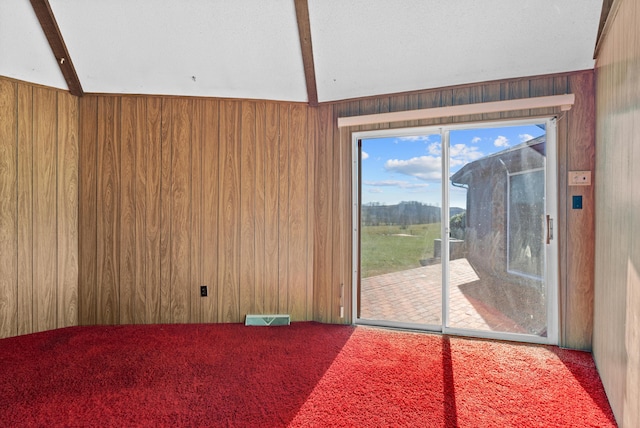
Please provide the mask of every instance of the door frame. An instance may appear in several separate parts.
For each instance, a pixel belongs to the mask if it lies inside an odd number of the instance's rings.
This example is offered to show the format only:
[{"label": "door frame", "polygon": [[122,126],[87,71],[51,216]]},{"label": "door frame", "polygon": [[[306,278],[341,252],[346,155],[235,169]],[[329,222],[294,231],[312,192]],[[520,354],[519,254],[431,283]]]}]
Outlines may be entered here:
[{"label": "door frame", "polygon": [[[553,231],[553,224],[557,225],[558,213],[557,140],[556,116],[512,120],[506,119],[484,122],[399,128],[351,132],[352,156],[352,237],[353,241],[352,262],[352,323],[362,325],[374,325],[404,329],[432,331],[444,334],[533,343],[557,345],[559,341],[559,269],[558,234]],[[364,139],[411,136],[423,134],[440,134],[442,147],[442,192],[441,210],[446,213],[449,207],[449,132],[458,130],[502,127],[537,124],[545,123],[546,141],[546,158],[545,196],[546,214],[552,218],[552,238],[550,244],[545,244],[546,252],[546,266],[544,279],[546,290],[547,326],[547,336],[543,337],[535,335],[465,329],[448,327],[449,319],[448,309],[449,303],[449,239],[442,239],[442,264],[441,325],[418,325],[400,322],[383,322],[359,319],[358,312],[360,288],[360,192],[361,186],[360,169],[361,165],[359,141]],[[449,215],[441,215],[441,237],[448,236],[449,230]]]}]

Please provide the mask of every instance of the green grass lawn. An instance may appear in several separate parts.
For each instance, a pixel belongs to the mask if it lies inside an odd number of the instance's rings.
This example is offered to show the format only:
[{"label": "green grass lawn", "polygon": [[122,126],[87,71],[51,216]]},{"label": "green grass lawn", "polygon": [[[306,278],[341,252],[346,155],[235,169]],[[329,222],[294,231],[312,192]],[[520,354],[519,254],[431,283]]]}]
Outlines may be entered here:
[{"label": "green grass lawn", "polygon": [[361,277],[364,278],[392,272],[415,268],[420,266],[419,260],[433,258],[434,239],[440,238],[440,223],[405,226],[365,226],[361,228]]}]

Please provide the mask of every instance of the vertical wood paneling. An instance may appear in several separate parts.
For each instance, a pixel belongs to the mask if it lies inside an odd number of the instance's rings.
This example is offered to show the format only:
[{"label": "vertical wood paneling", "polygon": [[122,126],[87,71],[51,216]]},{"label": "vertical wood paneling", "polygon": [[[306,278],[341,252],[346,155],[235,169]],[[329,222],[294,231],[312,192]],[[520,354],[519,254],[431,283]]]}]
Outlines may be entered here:
[{"label": "vertical wood paneling", "polygon": [[256,135],[255,127],[256,123],[256,103],[247,101],[242,103],[241,130],[241,172],[240,177],[241,181],[240,198],[240,256],[239,289],[240,317],[244,317],[247,313],[255,313],[256,265],[255,267],[256,249],[255,212],[256,170],[256,155],[255,151]]},{"label": "vertical wood paneling", "polygon": [[316,171],[315,193],[314,197],[315,201],[314,248],[314,319],[321,322],[330,322],[330,315],[332,270],[331,269],[332,260],[333,214],[333,197],[332,193],[333,183],[333,137],[334,127],[325,125],[333,123],[333,106],[321,106],[318,110],[318,124],[315,144],[317,156],[315,161]]},{"label": "vertical wood paneling", "polygon": [[170,259],[171,267],[170,302],[172,323],[186,323],[190,318],[190,271],[191,267],[190,250],[191,217],[190,212],[191,133],[190,114],[193,100],[179,98],[172,100],[173,108],[172,125],[171,178],[171,255]]},{"label": "vertical wood paneling", "polygon": [[146,200],[145,221],[145,266],[146,270],[145,283],[145,318],[147,323],[158,323],[162,320],[161,296],[161,216],[162,154],[162,103],[160,98],[148,98],[146,104],[146,124],[141,145],[145,147],[146,179],[145,196]]},{"label": "vertical wood paneling", "polygon": [[315,176],[316,144],[318,124],[318,108],[309,108],[307,111],[307,122],[308,126],[306,138],[303,143],[307,146],[307,157],[306,172],[307,188],[306,186],[307,197],[306,201],[307,205],[306,246],[307,254],[306,265],[306,311],[304,319],[309,320],[314,319],[314,289],[313,285],[314,273],[314,265],[315,255],[314,250],[315,208]]},{"label": "vertical wood paneling", "polygon": [[[531,80],[529,86],[529,96],[532,97],[548,96],[554,94],[554,77],[543,77]],[[537,109],[535,113],[542,115],[553,115],[555,112],[555,108],[548,108],[546,109]]]},{"label": "vertical wood paneling", "polygon": [[[17,106],[18,130],[17,140],[18,172],[18,209],[17,213],[18,225],[17,237],[18,247],[18,281],[17,285],[18,301],[18,329],[17,334],[27,334],[33,332],[33,273],[34,269],[33,262],[33,170],[32,166],[33,160],[33,126],[32,107],[33,99],[31,86],[19,82],[17,86],[18,91]],[[0,117],[5,117],[1,113]],[[4,200],[0,196],[0,201]]]},{"label": "vertical wood paneling", "polygon": [[[380,100],[376,99],[371,100],[364,100],[360,101],[357,111],[362,115],[379,113],[378,109]],[[382,124],[371,124],[369,125],[364,125],[352,128],[352,132],[374,130],[381,129]],[[413,100],[419,107],[420,100],[419,98]],[[421,121],[416,121],[415,124],[419,125]],[[311,121],[308,122],[311,124]]]},{"label": "vertical wood paneling", "polygon": [[219,119],[219,102],[214,100],[206,100],[204,107],[204,121],[202,154],[203,162],[202,181],[203,211],[202,238],[203,284],[209,287],[209,298],[202,301],[202,322],[216,322],[218,318],[218,298],[219,294],[218,265],[219,209],[219,168],[220,164],[219,143],[219,131],[218,127]]},{"label": "vertical wood paneling", "polygon": [[[412,110],[416,110],[420,108],[419,105],[420,100],[419,98],[419,94],[414,93],[407,95],[407,109]],[[414,121],[408,121],[406,124],[407,127],[411,127],[420,126],[420,120],[416,120]],[[355,109],[352,105],[351,110],[353,115],[364,114]]]},{"label": "vertical wood paneling", "polygon": [[260,102],[256,104],[255,125],[255,239],[255,286],[254,311],[257,313],[266,313],[265,306],[266,289],[265,288],[266,284],[265,280],[266,276],[266,230],[265,226],[266,212],[266,170],[265,166],[266,138],[266,103]]},{"label": "vertical wood paneling", "polygon": [[289,149],[290,156],[289,163],[289,196],[290,206],[288,223],[289,229],[288,262],[289,270],[288,284],[289,298],[288,312],[294,321],[306,320],[306,305],[307,227],[307,171],[307,108],[298,104],[291,108],[290,144]]},{"label": "vertical wood paneling", "polygon": [[[246,313],[291,313],[296,321],[314,318],[314,217],[315,169],[314,146],[321,125],[317,115],[312,127],[308,106],[283,103],[124,96],[120,97],[99,97],[101,105],[96,107],[97,124],[89,119],[82,126],[83,134],[91,139],[91,127],[99,137],[100,156],[94,169],[99,177],[95,235],[98,241],[105,237],[108,243],[101,242],[97,258],[100,269],[95,288],[98,295],[117,295],[119,322],[240,322]],[[116,263],[104,256],[113,245],[119,248]],[[198,293],[200,284],[209,286],[210,297],[201,298]],[[116,265],[118,275],[104,275],[109,265]],[[93,287],[82,282],[82,296],[90,294]],[[118,208],[97,213],[116,204]],[[111,215],[119,220],[112,227]],[[110,237],[115,227],[117,241]],[[119,151],[109,157],[110,149]],[[86,168],[92,169],[89,157]],[[116,181],[118,186],[104,184]]]},{"label": "vertical wood paneling", "polygon": [[120,260],[119,255],[120,169],[120,100],[116,98],[105,97],[98,100],[98,134],[97,187],[97,282],[98,286],[97,299],[97,324],[116,324],[120,320],[119,269]]},{"label": "vertical wood paneling", "polygon": [[[389,97],[389,112],[403,111],[407,110],[407,95],[397,95]],[[335,106],[341,110],[336,117],[342,117],[349,114],[346,112],[344,107],[341,108],[339,103]],[[389,124],[389,128],[395,128],[404,127],[407,125],[404,123],[397,122]]]},{"label": "vertical wood paneling", "polygon": [[[506,100],[524,98],[529,97],[529,80],[524,79],[520,80],[506,82],[501,85],[501,99]],[[518,111],[513,111],[501,113],[501,117],[505,118],[526,117],[530,114],[529,110],[516,110]]]},{"label": "vertical wood paneling", "polygon": [[34,249],[34,286],[35,290],[34,307],[34,331],[41,331],[56,328],[57,314],[57,255],[55,250],[57,246],[57,212],[56,205],[57,143],[56,120],[57,105],[56,101],[57,95],[56,91],[40,88],[34,88],[34,234],[38,241]]},{"label": "vertical wood paneling", "polygon": [[[468,104],[473,104],[482,102],[482,88],[478,86],[467,86],[465,87],[457,88],[453,90],[453,105]],[[482,120],[482,114],[475,115],[459,116],[452,121],[457,122],[465,122],[478,121]]]},{"label": "vertical wood paneling", "polygon": [[[440,103],[441,107],[444,107],[453,105],[453,89],[442,89],[441,91],[440,89],[441,94],[440,99]],[[440,123],[448,123],[452,122],[452,118],[446,118],[446,117],[440,119]]]},{"label": "vertical wood paneling", "polygon": [[[627,262],[627,273],[626,284],[627,290],[625,310],[625,344],[629,358],[626,369],[626,390],[622,420],[624,426],[640,426],[640,244],[637,239],[631,239],[629,254]],[[626,6],[631,8],[627,13],[627,20],[625,28],[629,45],[618,47],[623,51],[633,52],[626,55],[630,58],[628,74],[631,78],[626,80],[630,87],[625,98],[628,107],[633,106],[627,110],[634,118],[625,117],[628,130],[624,138],[633,137],[629,158],[630,172],[629,183],[640,183],[640,177],[640,147],[640,82],[640,30],[637,24],[640,20],[640,5],[636,2]],[[640,235],[640,192],[634,191],[628,204],[629,210],[628,214],[631,219],[631,236],[636,237]]]},{"label": "vertical wood paneling", "polygon": [[289,255],[288,250],[290,237],[289,232],[289,207],[290,209],[289,190],[290,166],[289,162],[290,128],[290,107],[287,105],[280,105],[279,120],[280,132],[279,139],[278,168],[279,166],[278,185],[278,228],[279,232],[278,241],[279,246],[278,253],[278,312],[284,313],[288,313],[289,307],[289,298],[288,294],[289,284]]},{"label": "vertical wood paneling", "polygon": [[218,280],[218,322],[236,322],[240,320],[239,293],[239,275],[240,263],[239,259],[240,245],[240,219],[238,215],[241,201],[240,196],[240,154],[241,103],[236,101],[221,101],[220,116],[220,186],[219,215]]},{"label": "vertical wood paneling", "polygon": [[[441,95],[440,91],[430,91],[425,93],[420,94],[419,98],[420,102],[420,108],[423,109],[431,108],[440,107],[441,101]],[[421,120],[420,123],[421,126],[427,126],[434,125],[440,123],[440,120],[436,118],[430,119]]]},{"label": "vertical wood paneling", "polygon": [[204,103],[203,100],[194,100],[192,105],[191,124],[191,175],[190,179],[191,187],[190,205],[191,215],[191,229],[189,233],[190,243],[191,276],[188,282],[190,299],[190,313],[189,322],[201,322],[202,316],[202,310],[201,305],[203,300],[200,296],[200,286],[203,285],[202,278],[203,265],[202,260],[202,138],[203,116]]},{"label": "vertical wood paneling", "polygon": [[[136,101],[134,151],[125,151],[125,138],[111,143],[124,145],[118,156],[132,159],[115,158],[115,172],[124,172],[112,197],[123,206],[116,209],[118,219],[127,217],[124,201],[128,198],[125,176],[128,162],[133,170],[133,216],[134,277],[144,276],[146,322],[195,322],[199,321],[240,322],[246,312],[269,313],[277,312],[292,313],[294,319],[314,319],[325,322],[349,322],[351,318],[351,151],[350,132],[336,129],[337,116],[361,114],[371,110],[388,111],[529,96],[530,92],[546,93],[550,81],[521,79],[466,87],[324,105],[316,109],[290,103],[146,97]],[[110,227],[108,211],[96,213],[100,273],[108,264],[104,249],[111,247],[100,239]],[[98,113],[99,151],[104,154],[110,118],[103,107]],[[105,197],[103,183],[114,175],[99,159],[98,193]],[[103,296],[111,286],[102,273],[97,277],[95,291]],[[100,103],[112,103],[114,111],[124,97],[99,97]],[[210,297],[201,299],[197,293],[200,282],[209,286]],[[83,102],[81,112],[83,137],[92,124],[85,124],[84,107],[91,104]],[[126,114],[118,111],[117,124],[126,125]],[[564,93],[557,81],[554,76],[552,93]],[[138,266],[141,259],[140,251],[144,251],[145,273]],[[90,295],[90,286],[83,285],[82,296]],[[345,306],[345,318],[340,318],[340,302]],[[147,110],[138,110],[140,100],[146,102]],[[140,147],[139,131],[144,135],[145,147]],[[121,294],[123,282],[118,280],[115,290]],[[106,205],[98,200],[96,212]],[[127,136],[124,127],[117,135]],[[118,229],[118,237],[126,232]],[[97,311],[105,311],[101,303]]]},{"label": "vertical wood paneling", "polygon": [[[344,296],[349,290],[345,289],[345,278],[342,273],[346,262],[343,257],[347,254],[344,246],[345,236],[345,228],[344,219],[342,215],[347,196],[343,191],[345,164],[341,141],[345,139],[346,130],[339,130],[335,129],[333,135],[333,139],[331,143],[333,147],[333,172],[334,176],[330,192],[332,199],[332,210],[330,214],[334,217],[332,228],[333,241],[331,245],[331,276],[329,285],[331,289],[328,311],[329,322],[340,323],[340,306],[343,301]],[[337,117],[348,116],[350,112],[348,103],[342,103],[334,106],[334,117],[331,123],[337,123]],[[406,97],[392,99],[392,108],[406,108]]]},{"label": "vertical wood paneling", "polygon": [[95,325],[97,321],[97,291],[98,287],[97,274],[97,176],[98,172],[97,167],[98,101],[97,97],[85,96],[79,100],[80,131],[79,142],[79,196],[79,288],[78,292],[79,300],[79,324]]},{"label": "vertical wood paneling", "polygon": [[57,328],[78,325],[78,103],[77,98],[67,94],[59,93],[58,98],[57,113],[58,117],[57,146],[57,247]]},{"label": "vertical wood paneling", "polygon": [[558,76],[554,77],[554,94],[563,94],[568,93],[569,88],[568,87],[568,79],[567,75],[560,75],[562,76]]},{"label": "vertical wood paneling", "polygon": [[136,99],[132,97],[123,97],[121,101],[121,134],[119,138],[121,142],[120,183],[120,235],[118,253],[120,270],[119,275],[120,317],[119,322],[123,324],[130,324],[134,322],[135,314],[135,291],[137,265],[136,229],[136,139],[137,114]]},{"label": "vertical wood paneling", "polygon": [[[351,134],[348,129],[341,129],[340,134],[340,191],[345,197],[340,201],[339,208],[340,224],[341,222],[340,253],[341,262],[340,269],[340,286],[338,290],[338,303],[336,307],[335,319],[341,323],[351,323],[353,268],[352,264],[353,256],[352,223],[353,219],[352,210],[352,145]],[[418,98],[410,95],[407,106],[414,109],[418,107]],[[349,109],[351,114],[357,114],[358,105],[350,102]],[[412,124],[417,125],[416,120]]]},{"label": "vertical wood paneling", "polygon": [[171,241],[172,237],[171,232],[171,224],[172,218],[171,205],[172,197],[171,193],[172,173],[172,131],[173,105],[171,99],[163,99],[161,113],[161,135],[160,178],[160,250],[159,255],[160,259],[160,276],[159,280],[160,286],[159,290],[160,322],[167,323],[171,322]]},{"label": "vertical wood paneling", "polygon": [[[375,114],[379,112],[379,99],[368,99],[360,101],[359,106],[359,111],[361,115]],[[360,130],[379,129],[381,125],[377,124],[365,126],[359,128]],[[419,104],[417,108],[419,108],[420,99],[419,98],[415,101]],[[314,122],[310,120],[309,125]]]},{"label": "vertical wood paneling", "polygon": [[[626,280],[627,292],[625,310],[625,345],[629,356],[626,369],[626,392],[624,405],[623,426],[629,426],[640,425],[640,315],[640,244],[637,239],[631,239],[629,255],[627,262],[627,276]],[[633,232],[632,236],[638,236],[640,232],[640,196],[636,192],[630,204],[631,228]],[[640,144],[636,143],[631,149],[630,165],[638,165],[640,161]],[[635,183],[640,182],[640,168],[631,168],[630,181]],[[640,128],[636,119],[631,125],[633,135],[638,135]],[[636,52],[640,51],[640,33],[636,33],[635,42]],[[636,23],[640,16],[640,9],[636,9]],[[640,65],[640,60],[635,63]]]},{"label": "vertical wood paneling", "polygon": [[36,86],[0,77],[0,338],[78,324],[78,270],[80,266],[78,244],[78,133],[79,112],[77,99],[61,91]]},{"label": "vertical wood paneling", "polygon": [[[595,193],[596,205],[594,329],[593,338],[594,358],[618,425],[626,427],[640,426],[640,327],[640,249],[637,238],[640,234],[640,194],[637,190],[640,174],[638,166],[640,159],[640,49],[640,4],[636,1],[619,1],[618,13],[607,22],[608,32],[600,42],[596,67],[596,159]],[[569,84],[573,86],[578,82],[570,78]],[[576,158],[578,162],[587,160]]]},{"label": "vertical wood paneling", "polygon": [[279,302],[278,294],[279,288],[279,260],[278,255],[280,234],[279,229],[279,206],[278,202],[279,186],[279,140],[280,112],[277,104],[268,103],[265,110],[265,292],[264,307],[265,313],[277,313]]},{"label": "vertical wood paneling", "polygon": [[[501,83],[490,83],[482,85],[482,102],[501,101]],[[500,119],[500,113],[498,112],[496,113],[487,113],[483,114],[483,120],[489,120]]]},{"label": "vertical wood paneling", "polygon": [[146,245],[147,179],[147,157],[149,153],[146,139],[147,133],[146,125],[147,119],[146,100],[142,98],[136,98],[135,145],[135,151],[133,155],[135,159],[134,169],[135,173],[134,192],[135,211],[134,215],[135,251],[135,281],[133,285],[133,322],[137,324],[146,322],[147,295],[146,290],[147,275],[146,254]]},{"label": "vertical wood paneling", "polygon": [[[593,281],[595,225],[594,186],[571,186],[567,204],[575,194],[583,197],[583,210],[569,210],[566,234],[568,250],[567,257],[567,271],[566,284],[571,284],[567,287],[565,319],[572,322],[566,322],[566,346],[579,349],[590,349],[593,327],[593,310],[594,286]],[[567,171],[585,170],[595,171],[595,115],[593,99],[594,88],[593,73],[583,73],[568,77],[570,92],[581,94],[567,116],[567,146],[570,153],[567,164]]]},{"label": "vertical wood paneling", "polygon": [[[389,97],[380,97],[382,98],[378,98],[378,112],[381,113],[389,112],[390,110],[390,101]],[[379,128],[381,129],[385,129],[389,127],[389,125],[387,124],[379,124]],[[424,94],[420,94],[419,99],[419,103],[423,102],[422,101],[422,95]],[[321,123],[323,127],[327,125],[323,122],[319,122]]]},{"label": "vertical wood paneling", "polygon": [[18,177],[17,164],[17,147],[16,140],[18,119],[16,112],[16,100],[17,88],[15,83],[0,79],[0,223],[0,284],[0,337],[15,336],[18,330],[18,294],[17,290],[18,276],[17,262],[18,248],[17,234],[18,220],[16,216],[17,210],[17,181]]}]

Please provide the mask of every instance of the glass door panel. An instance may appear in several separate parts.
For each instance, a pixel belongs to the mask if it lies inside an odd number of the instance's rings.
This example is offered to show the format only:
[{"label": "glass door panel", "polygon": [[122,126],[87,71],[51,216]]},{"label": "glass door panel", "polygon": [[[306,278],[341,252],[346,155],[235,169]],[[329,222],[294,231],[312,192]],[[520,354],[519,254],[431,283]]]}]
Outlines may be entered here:
[{"label": "glass door panel", "polygon": [[440,331],[442,323],[441,203],[442,197],[442,179],[441,140],[438,134],[364,139],[359,142],[359,245],[360,257],[359,294],[357,320],[385,325],[433,326]]},{"label": "glass door panel", "polygon": [[[449,196],[452,216],[450,217],[449,270],[447,328],[479,331],[500,334],[532,335],[542,338],[547,338],[548,322],[546,267],[546,197],[547,139],[544,125],[523,125],[515,127],[485,128],[451,131],[449,161]],[[467,159],[461,158],[466,150]],[[472,160],[468,153],[475,153]]]}]

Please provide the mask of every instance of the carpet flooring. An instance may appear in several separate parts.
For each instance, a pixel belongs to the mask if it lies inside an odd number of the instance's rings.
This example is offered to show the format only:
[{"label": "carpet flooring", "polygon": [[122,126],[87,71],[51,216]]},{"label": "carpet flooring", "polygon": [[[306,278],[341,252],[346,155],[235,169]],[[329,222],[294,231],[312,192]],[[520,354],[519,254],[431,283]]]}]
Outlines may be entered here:
[{"label": "carpet flooring", "polygon": [[73,327],[0,340],[0,427],[47,426],[105,426],[348,427],[418,426],[423,427],[606,427],[616,425],[590,354],[545,346],[506,343],[360,327],[302,323],[279,327],[247,327],[237,324]]}]

